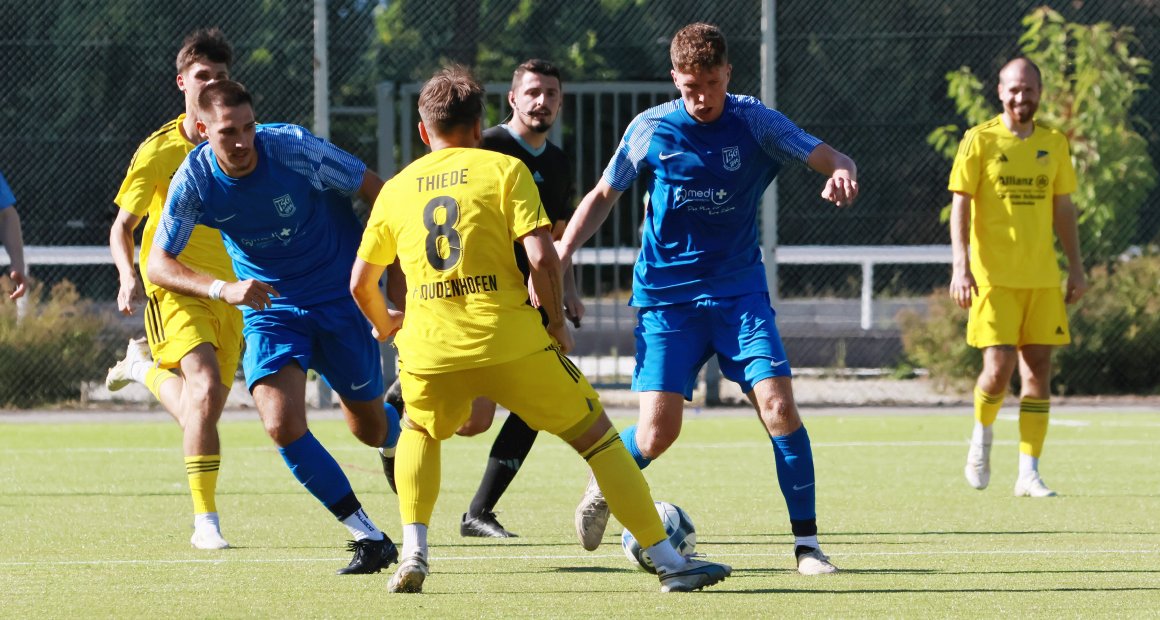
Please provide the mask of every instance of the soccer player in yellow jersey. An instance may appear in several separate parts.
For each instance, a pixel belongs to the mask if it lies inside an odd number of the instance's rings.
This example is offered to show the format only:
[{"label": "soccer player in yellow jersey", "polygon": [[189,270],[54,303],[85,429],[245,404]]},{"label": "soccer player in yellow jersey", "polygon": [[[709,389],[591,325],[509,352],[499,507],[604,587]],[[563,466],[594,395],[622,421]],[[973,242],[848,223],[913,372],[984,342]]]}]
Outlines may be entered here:
[{"label": "soccer player in yellow jersey", "polygon": [[[960,307],[969,308],[967,343],[983,350],[984,366],[974,390],[975,423],[964,473],[970,486],[982,490],[989,484],[993,424],[1017,364],[1021,377],[1019,473],[1014,490],[1016,496],[1045,497],[1054,496],[1037,471],[1048,425],[1052,347],[1070,342],[1065,304],[1080,300],[1087,288],[1078,241],[1077,212],[1069,194],[1077,188],[1066,136],[1034,121],[1043,84],[1038,66],[1023,57],[1007,63],[1000,72],[998,92],[1003,105],[1002,115],[966,131],[954,162],[948,188],[953,192],[951,223],[953,266],[950,294]],[[1062,290],[1053,237],[1060,239],[1068,264],[1067,290]]]},{"label": "soccer player in yellow jersey", "polygon": [[[475,148],[480,142],[484,89],[465,68],[453,67],[437,72],[424,86],[419,96],[420,136],[433,152],[412,163],[384,186],[374,206],[352,273],[351,291],[381,341],[395,334],[403,393],[407,394],[407,414],[396,454],[395,472],[404,534],[402,560],[387,589],[393,592],[420,592],[428,571],[427,531],[440,485],[440,447],[469,417],[473,400],[484,396],[521,415],[530,427],[558,435],[583,455],[599,482],[613,513],[644,545],[658,569],[663,591],[686,591],[712,585],[731,574],[728,566],[681,557],[668,542],[645,481],[606,416],[596,393],[565,354],[572,343],[562,304],[562,272],[551,234],[551,226],[528,168],[514,157]],[[398,257],[409,291],[404,313],[388,308],[378,288],[379,276]],[[528,301],[528,291],[511,250],[516,241],[527,251],[533,289],[548,316],[547,330]]]},{"label": "soccer player in yellow jersey", "polygon": [[[198,549],[221,549],[229,546],[220,532],[215,495],[221,452],[217,425],[237,368],[242,343],[240,311],[226,302],[192,298],[157,287],[145,277],[147,260],[172,176],[201,138],[196,129],[198,96],[205,85],[228,78],[233,49],[219,29],[199,30],[186,37],[177,56],[177,85],[184,95],[186,112],[161,127],[139,146],[114,202],[120,207],[110,232],[110,247],[119,275],[118,310],[131,315],[139,308],[141,291],[133,258],[134,232],[143,218],[147,218],[140,252],[141,272],[146,298],[144,314],[148,350],[141,340],[131,340],[125,358],[110,370],[105,383],[110,390],[119,390],[132,381],[143,383],[182,427],[186,468],[194,505],[194,531],[190,543]],[[229,281],[236,279],[219,231],[197,225],[181,260],[193,269]]]}]

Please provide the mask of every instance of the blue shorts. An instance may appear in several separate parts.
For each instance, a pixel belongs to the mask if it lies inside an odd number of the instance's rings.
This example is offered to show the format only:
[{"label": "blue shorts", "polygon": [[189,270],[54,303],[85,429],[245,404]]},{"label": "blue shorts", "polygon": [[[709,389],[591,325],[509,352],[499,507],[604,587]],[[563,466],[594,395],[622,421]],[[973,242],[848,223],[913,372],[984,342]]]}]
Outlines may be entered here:
[{"label": "blue shorts", "polygon": [[719,299],[707,299],[681,304],[640,308],[635,332],[636,363],[632,385],[633,391],[663,391],[683,394],[690,401],[700,368],[715,352],[723,375],[741,386],[743,392],[748,393],[757,382],[770,377],[791,375],[791,370],[775,322],[775,315],[766,292]]},{"label": "blue shorts", "polygon": [[243,314],[244,324],[243,333],[246,346],[243,363],[247,386],[251,390],[257,381],[278,371],[292,361],[304,368],[316,370],[334,391],[346,399],[363,401],[375,399],[383,394],[384,386],[379,346],[371,333],[370,325],[351,298],[347,297],[299,308],[291,306],[276,306],[259,311],[247,310]]}]

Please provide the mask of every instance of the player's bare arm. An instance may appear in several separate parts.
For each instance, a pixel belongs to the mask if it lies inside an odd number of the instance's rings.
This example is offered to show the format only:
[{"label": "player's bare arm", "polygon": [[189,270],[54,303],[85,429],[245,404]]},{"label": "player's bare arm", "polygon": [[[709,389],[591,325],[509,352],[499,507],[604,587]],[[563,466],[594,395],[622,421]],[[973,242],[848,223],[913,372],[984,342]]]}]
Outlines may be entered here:
[{"label": "player's bare arm", "polygon": [[950,225],[952,256],[952,276],[949,294],[960,308],[970,308],[972,295],[978,295],[978,287],[970,268],[969,251],[970,210],[972,197],[966,193],[955,192],[952,196],[952,206],[950,220]]},{"label": "player's bare arm", "polygon": [[1086,293],[1088,286],[1084,272],[1080,248],[1077,223],[1078,219],[1077,209],[1068,194],[1053,196],[1053,224],[1055,233],[1061,244],[1068,262],[1068,275],[1065,302],[1069,304],[1077,302]]},{"label": "player's bare arm", "polygon": [[563,234],[562,238],[556,243],[556,251],[564,269],[571,269],[571,258],[574,252],[590,239],[605,221],[622,192],[614,189],[602,178],[592,190],[582,199]]},{"label": "player's bare arm", "polygon": [[402,312],[389,309],[379,287],[379,281],[386,267],[368,262],[360,258],[356,258],[352,271],[350,286],[351,295],[362,312],[372,324],[372,334],[378,341],[385,341],[401,328],[404,316]]},{"label": "player's bare arm", "polygon": [[519,238],[527,254],[530,270],[531,281],[540,303],[548,318],[547,330],[556,340],[565,354],[573,347],[572,337],[565,323],[563,304],[563,278],[560,259],[556,252],[549,228],[541,227]]},{"label": "player's bare arm", "polygon": [[385,182],[376,174],[367,169],[364,173],[361,185],[357,191],[360,197],[364,201],[369,205],[374,205],[376,198]]},{"label": "player's bare arm", "polygon": [[119,275],[119,288],[117,298],[118,311],[126,315],[132,315],[136,306],[143,301],[143,291],[135,267],[134,255],[135,247],[133,234],[143,218],[120,208],[110,230],[109,244],[113,260]]},{"label": "player's bare arm", "polygon": [[387,300],[393,304],[398,311],[405,312],[406,308],[406,301],[407,285],[405,275],[397,258],[386,270],[387,275],[386,292]]},{"label": "player's bare arm", "polygon": [[840,208],[850,205],[857,197],[859,190],[857,179],[857,170],[855,162],[849,157],[826,144],[822,143],[813,149],[806,162],[810,168],[828,177],[825,185],[821,193],[822,198],[833,203]]},{"label": "player's bare arm", "polygon": [[[564,309],[566,318],[572,322],[575,327],[579,328],[585,312],[585,307],[580,297],[573,268],[563,269],[564,283]],[[557,220],[553,226],[552,235],[555,241],[562,239],[567,226],[567,220]]]},{"label": "player's bare arm", "polygon": [[217,285],[217,280],[211,276],[197,272],[177,260],[177,257],[155,245],[149,255],[147,276],[154,284],[171,291],[188,296],[202,298],[216,298],[236,306],[244,306],[258,310],[270,307],[272,298],[280,295],[274,287],[258,280],[250,279]]},{"label": "player's bare arm", "polygon": [[15,285],[14,291],[9,295],[10,299],[15,300],[23,296],[26,289],[25,279],[26,269],[23,250],[23,241],[21,225],[19,215],[15,207],[0,208],[0,241],[9,256],[10,265],[8,275]]}]

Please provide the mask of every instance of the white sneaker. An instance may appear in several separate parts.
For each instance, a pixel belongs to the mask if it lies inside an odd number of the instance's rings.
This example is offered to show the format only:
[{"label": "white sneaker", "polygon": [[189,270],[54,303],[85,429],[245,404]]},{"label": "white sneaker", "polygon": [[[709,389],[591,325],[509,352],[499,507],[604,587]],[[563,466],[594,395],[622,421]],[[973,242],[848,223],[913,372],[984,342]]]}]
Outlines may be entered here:
[{"label": "white sneaker", "polygon": [[800,574],[810,576],[837,573],[839,569],[831,563],[829,558],[821,552],[820,548],[814,548],[813,550],[797,556],[797,569]]},{"label": "white sneaker", "polygon": [[982,490],[988,486],[990,477],[990,463],[991,443],[978,443],[971,441],[964,472],[968,484],[975,489]]},{"label": "white sneaker", "polygon": [[609,518],[609,508],[594,476],[591,476],[584,495],[575,512],[575,521],[576,533],[583,548],[588,551],[593,551],[598,548],[605,532]]},{"label": "white sneaker", "polygon": [[388,582],[387,591],[395,593],[421,593],[424,580],[429,573],[428,563],[420,553],[413,553],[402,561],[394,574]]},{"label": "white sneaker", "polygon": [[140,361],[151,362],[151,354],[146,339],[130,339],[126,352],[125,357],[108,370],[105,384],[107,389],[112,392],[119,391],[133,382],[131,375],[132,364]]},{"label": "white sneaker", "polygon": [[1014,495],[1017,497],[1053,497],[1058,494],[1047,487],[1037,472],[1022,475],[1018,478],[1014,488]]},{"label": "white sneaker", "polygon": [[195,530],[190,540],[191,544],[194,548],[205,550],[217,550],[229,548],[228,542],[222,537],[219,531],[211,527],[203,527]]}]

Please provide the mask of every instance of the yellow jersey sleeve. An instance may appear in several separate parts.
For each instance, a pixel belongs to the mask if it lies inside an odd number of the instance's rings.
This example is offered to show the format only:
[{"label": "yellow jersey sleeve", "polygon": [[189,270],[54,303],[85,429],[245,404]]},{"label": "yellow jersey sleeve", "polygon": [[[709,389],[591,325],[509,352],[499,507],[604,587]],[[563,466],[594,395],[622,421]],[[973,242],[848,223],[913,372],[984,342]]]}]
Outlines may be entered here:
[{"label": "yellow jersey sleeve", "polygon": [[977,192],[981,174],[980,142],[978,138],[978,128],[972,128],[967,131],[960,143],[953,164],[948,187],[950,191],[974,196]]},{"label": "yellow jersey sleeve", "polygon": [[517,239],[533,231],[538,228],[546,226],[550,227],[552,223],[542,203],[540,195],[531,173],[524,163],[516,160],[514,168],[508,176],[509,185],[507,189],[508,197],[504,203],[511,211],[511,227]]},{"label": "yellow jersey sleeve", "polygon": [[[160,209],[155,213],[150,213],[156,203],[163,203],[170,178],[184,157],[184,153],[176,157],[166,156],[172,132],[178,132],[183,115],[165,125],[140,144],[136,150],[114,201],[119,207],[141,218],[159,214]],[[167,172],[163,173],[156,170],[159,163],[174,166]]]},{"label": "yellow jersey sleeve", "polygon": [[1053,195],[1065,195],[1075,192],[1078,187],[1076,175],[1070,154],[1070,149],[1066,137],[1062,134],[1057,134],[1057,143],[1054,150],[1061,155],[1056,158],[1057,167]]}]

